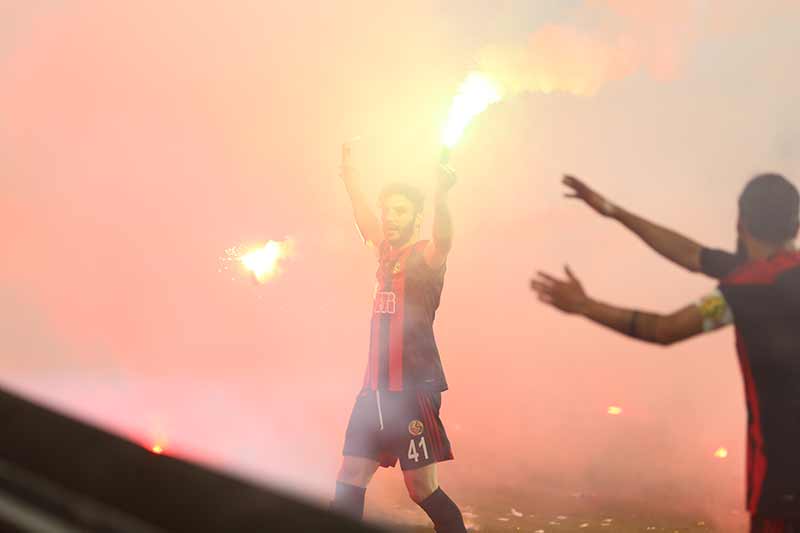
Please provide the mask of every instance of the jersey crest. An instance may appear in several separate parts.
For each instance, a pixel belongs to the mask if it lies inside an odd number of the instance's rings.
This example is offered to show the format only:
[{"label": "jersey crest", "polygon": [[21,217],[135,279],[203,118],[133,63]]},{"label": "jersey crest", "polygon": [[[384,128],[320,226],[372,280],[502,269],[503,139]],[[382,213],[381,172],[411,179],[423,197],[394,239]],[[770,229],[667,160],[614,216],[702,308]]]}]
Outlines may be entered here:
[{"label": "jersey crest", "polygon": [[421,435],[424,431],[424,425],[422,421],[418,420],[414,420],[409,423],[408,429],[410,434],[415,437]]}]

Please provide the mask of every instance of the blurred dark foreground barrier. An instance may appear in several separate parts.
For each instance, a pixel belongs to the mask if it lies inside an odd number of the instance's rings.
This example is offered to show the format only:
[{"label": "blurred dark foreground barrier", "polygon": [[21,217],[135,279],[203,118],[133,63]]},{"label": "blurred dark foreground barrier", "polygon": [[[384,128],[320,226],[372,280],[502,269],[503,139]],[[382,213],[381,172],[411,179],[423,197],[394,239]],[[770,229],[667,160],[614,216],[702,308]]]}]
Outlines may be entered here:
[{"label": "blurred dark foreground barrier", "polygon": [[127,532],[143,533],[270,532],[376,532],[380,530],[331,513],[264,488],[180,459],[152,453],[129,441],[43,407],[0,389],[0,530],[42,533]]}]

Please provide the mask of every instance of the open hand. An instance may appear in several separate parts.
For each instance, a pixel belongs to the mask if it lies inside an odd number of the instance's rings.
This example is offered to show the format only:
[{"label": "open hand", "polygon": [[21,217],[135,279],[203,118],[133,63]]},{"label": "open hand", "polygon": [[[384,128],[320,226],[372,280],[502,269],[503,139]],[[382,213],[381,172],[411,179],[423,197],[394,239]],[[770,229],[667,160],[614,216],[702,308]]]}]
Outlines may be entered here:
[{"label": "open hand", "polygon": [[537,293],[539,300],[569,314],[583,313],[589,300],[580,282],[574,275],[567,265],[564,270],[568,279],[565,281],[559,280],[539,270],[537,278],[531,280],[531,288]]},{"label": "open hand", "polygon": [[564,195],[569,198],[574,198],[582,200],[593,209],[600,214],[604,216],[612,216],[615,210],[615,206],[580,180],[570,175],[564,175],[562,183],[573,191]]}]

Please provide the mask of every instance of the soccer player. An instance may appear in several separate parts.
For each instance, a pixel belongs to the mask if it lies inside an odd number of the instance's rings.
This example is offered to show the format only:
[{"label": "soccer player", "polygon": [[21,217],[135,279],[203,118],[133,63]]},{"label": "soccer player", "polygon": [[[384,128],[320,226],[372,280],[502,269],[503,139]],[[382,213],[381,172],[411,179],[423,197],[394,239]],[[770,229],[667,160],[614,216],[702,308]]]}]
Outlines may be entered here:
[{"label": "soccer player", "polygon": [[338,476],[332,508],[360,519],[363,515],[366,488],[379,466],[392,467],[399,461],[410,498],[427,513],[439,533],[466,532],[463,519],[457,506],[437,484],[437,463],[454,458],[440,417],[441,393],[448,389],[434,335],[433,324],[443,286],[447,257],[453,241],[452,219],[448,205],[448,192],[457,180],[454,171],[443,165],[439,169],[434,198],[433,238],[429,241],[419,241],[424,196],[416,188],[402,184],[388,185],[380,195],[380,222],[373,213],[359,186],[357,174],[349,159],[349,147],[343,146],[341,175],[350,197],[357,225],[365,243],[374,246],[378,257],[377,282],[374,295],[368,360],[362,389],[357,396],[346,432],[342,464]]},{"label": "soccer player", "polygon": [[739,360],[745,386],[748,414],[747,449],[747,508],[751,515],[751,533],[800,533],[800,253],[795,251],[800,200],[797,189],[781,175],[763,173],[751,180],[739,197],[738,244],[736,254],[706,248],[687,238],[650,222],[610,202],[574,177],[566,176],[563,183],[572,190],[569,196],[582,200],[601,215],[617,220],[664,257],[693,272],[701,272],[720,281],[717,288],[701,299],[669,315],[661,315],[615,307],[589,297],[574,274],[566,267],[566,279],[559,279],[542,272],[531,283],[541,300],[566,313],[577,314],[635,339],[667,345],[730,325],[735,325]]}]

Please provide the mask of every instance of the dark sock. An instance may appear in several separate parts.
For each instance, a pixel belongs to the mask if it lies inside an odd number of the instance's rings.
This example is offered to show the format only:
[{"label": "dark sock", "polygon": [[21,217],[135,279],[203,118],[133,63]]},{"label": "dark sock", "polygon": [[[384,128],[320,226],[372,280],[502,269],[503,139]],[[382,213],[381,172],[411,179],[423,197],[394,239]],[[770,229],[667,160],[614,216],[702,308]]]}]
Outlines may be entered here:
[{"label": "dark sock", "polygon": [[364,488],[337,481],[334,499],[331,504],[331,509],[360,520],[363,518],[366,488]]},{"label": "dark sock", "polygon": [[461,513],[455,503],[439,488],[419,504],[422,509],[426,512],[433,522],[436,533],[466,533],[466,530]]}]

